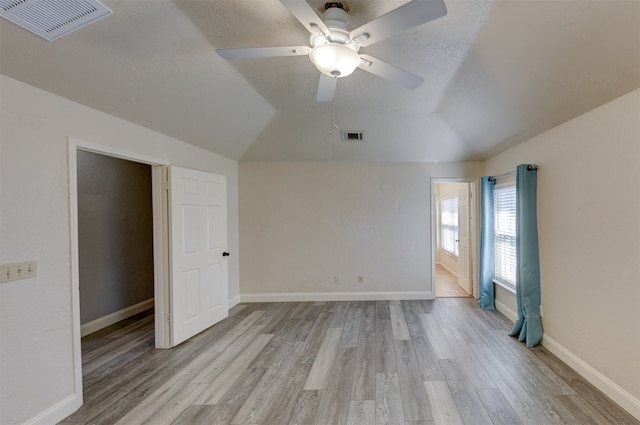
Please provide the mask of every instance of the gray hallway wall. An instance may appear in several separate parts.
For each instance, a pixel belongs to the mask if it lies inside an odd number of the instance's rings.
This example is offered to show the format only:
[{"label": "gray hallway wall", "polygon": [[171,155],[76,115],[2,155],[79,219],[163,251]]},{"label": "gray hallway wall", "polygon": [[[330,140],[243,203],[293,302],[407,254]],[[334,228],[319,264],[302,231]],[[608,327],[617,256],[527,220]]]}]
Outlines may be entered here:
[{"label": "gray hallway wall", "polygon": [[153,297],[153,240],[151,166],[85,151],[77,151],[78,189],[78,220],[81,323],[85,324]]}]

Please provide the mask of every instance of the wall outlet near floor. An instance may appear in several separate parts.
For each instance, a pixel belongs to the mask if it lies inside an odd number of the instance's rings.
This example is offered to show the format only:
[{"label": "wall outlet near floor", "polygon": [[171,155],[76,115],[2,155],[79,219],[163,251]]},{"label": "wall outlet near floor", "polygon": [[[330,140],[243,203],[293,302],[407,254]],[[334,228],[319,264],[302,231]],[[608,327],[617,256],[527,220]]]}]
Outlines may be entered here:
[{"label": "wall outlet near floor", "polygon": [[364,277],[361,275],[360,274],[357,278],[357,282],[360,283],[364,283]]},{"label": "wall outlet near floor", "polygon": [[16,263],[12,263],[0,265],[0,283],[4,283],[23,279],[32,278],[37,276],[37,261],[28,261],[26,262]]},{"label": "wall outlet near floor", "polygon": [[334,284],[338,285],[339,283],[340,285],[340,277],[338,276],[334,276]]},{"label": "wall outlet near floor", "polygon": [[540,310],[540,317],[543,317],[544,316],[543,307],[542,305],[539,306]]}]

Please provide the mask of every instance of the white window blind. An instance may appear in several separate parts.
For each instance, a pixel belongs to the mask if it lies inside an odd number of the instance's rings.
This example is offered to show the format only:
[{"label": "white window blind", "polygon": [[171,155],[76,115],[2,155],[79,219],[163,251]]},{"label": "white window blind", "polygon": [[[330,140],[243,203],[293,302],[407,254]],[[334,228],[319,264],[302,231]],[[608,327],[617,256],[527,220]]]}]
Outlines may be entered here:
[{"label": "white window blind", "polygon": [[441,245],[443,250],[453,255],[458,256],[458,242],[457,244],[458,236],[458,198],[451,198],[449,199],[445,199],[441,201]]},{"label": "white window blind", "polygon": [[494,188],[494,212],[495,234],[495,279],[502,282],[515,287],[516,283],[516,269],[517,265],[516,250],[516,201],[516,185],[509,185]]}]

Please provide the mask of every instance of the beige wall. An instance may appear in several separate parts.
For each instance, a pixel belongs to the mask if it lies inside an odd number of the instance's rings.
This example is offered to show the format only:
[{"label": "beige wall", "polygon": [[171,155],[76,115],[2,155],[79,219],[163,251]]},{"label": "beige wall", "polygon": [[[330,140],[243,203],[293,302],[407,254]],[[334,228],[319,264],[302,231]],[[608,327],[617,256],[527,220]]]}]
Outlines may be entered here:
[{"label": "beige wall", "polygon": [[[635,91],[493,157],[486,162],[486,174],[494,175],[514,170],[519,163],[538,163],[538,209],[542,302],[544,309],[543,325],[545,333],[544,344],[558,352],[569,350],[566,356],[573,366],[593,374],[592,379],[612,383],[611,387],[621,389],[615,399],[640,417],[640,275],[640,92]],[[497,299],[509,308],[515,309],[515,297],[499,289]]]},{"label": "beige wall", "polygon": [[64,407],[75,401],[71,303],[69,199],[67,137],[147,156],[168,160],[172,164],[226,175],[228,184],[229,249],[233,253],[229,265],[230,298],[238,295],[237,162],[186,144],[141,127],[1,76],[0,191],[0,263],[34,260],[38,261],[38,277],[0,285],[0,424],[19,424]]},{"label": "beige wall", "polygon": [[[258,294],[270,294],[281,300],[287,294],[305,293],[307,297],[314,294],[321,298],[355,292],[359,298],[378,293],[407,296],[432,292],[431,271],[431,178],[458,177],[479,177],[482,165],[478,162],[443,164],[392,163],[336,163],[326,162],[292,163],[240,162],[241,287],[242,300]],[[340,277],[340,285],[334,284],[334,276]],[[363,275],[364,283],[358,283],[357,277]]]}]

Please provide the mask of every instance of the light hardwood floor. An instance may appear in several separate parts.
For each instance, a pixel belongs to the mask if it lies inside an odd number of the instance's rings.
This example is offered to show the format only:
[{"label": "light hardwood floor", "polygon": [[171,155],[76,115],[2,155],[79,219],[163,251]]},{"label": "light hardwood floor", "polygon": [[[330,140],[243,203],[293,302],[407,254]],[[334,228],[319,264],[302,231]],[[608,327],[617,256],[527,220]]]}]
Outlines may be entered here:
[{"label": "light hardwood floor", "polygon": [[402,301],[242,304],[233,308],[228,319],[171,350],[154,350],[153,315],[147,312],[83,338],[84,406],[61,423],[66,424],[256,424],[282,425],[291,424],[363,425],[386,424],[404,425],[453,424],[482,425],[549,424],[636,425],[640,423],[542,347],[528,349],[506,334],[511,325],[500,313],[479,310],[472,298],[444,298],[433,301]]},{"label": "light hardwood floor", "polygon": [[458,285],[458,276],[452,273],[440,264],[436,263],[435,281],[436,293],[436,297],[468,297],[471,295]]}]

